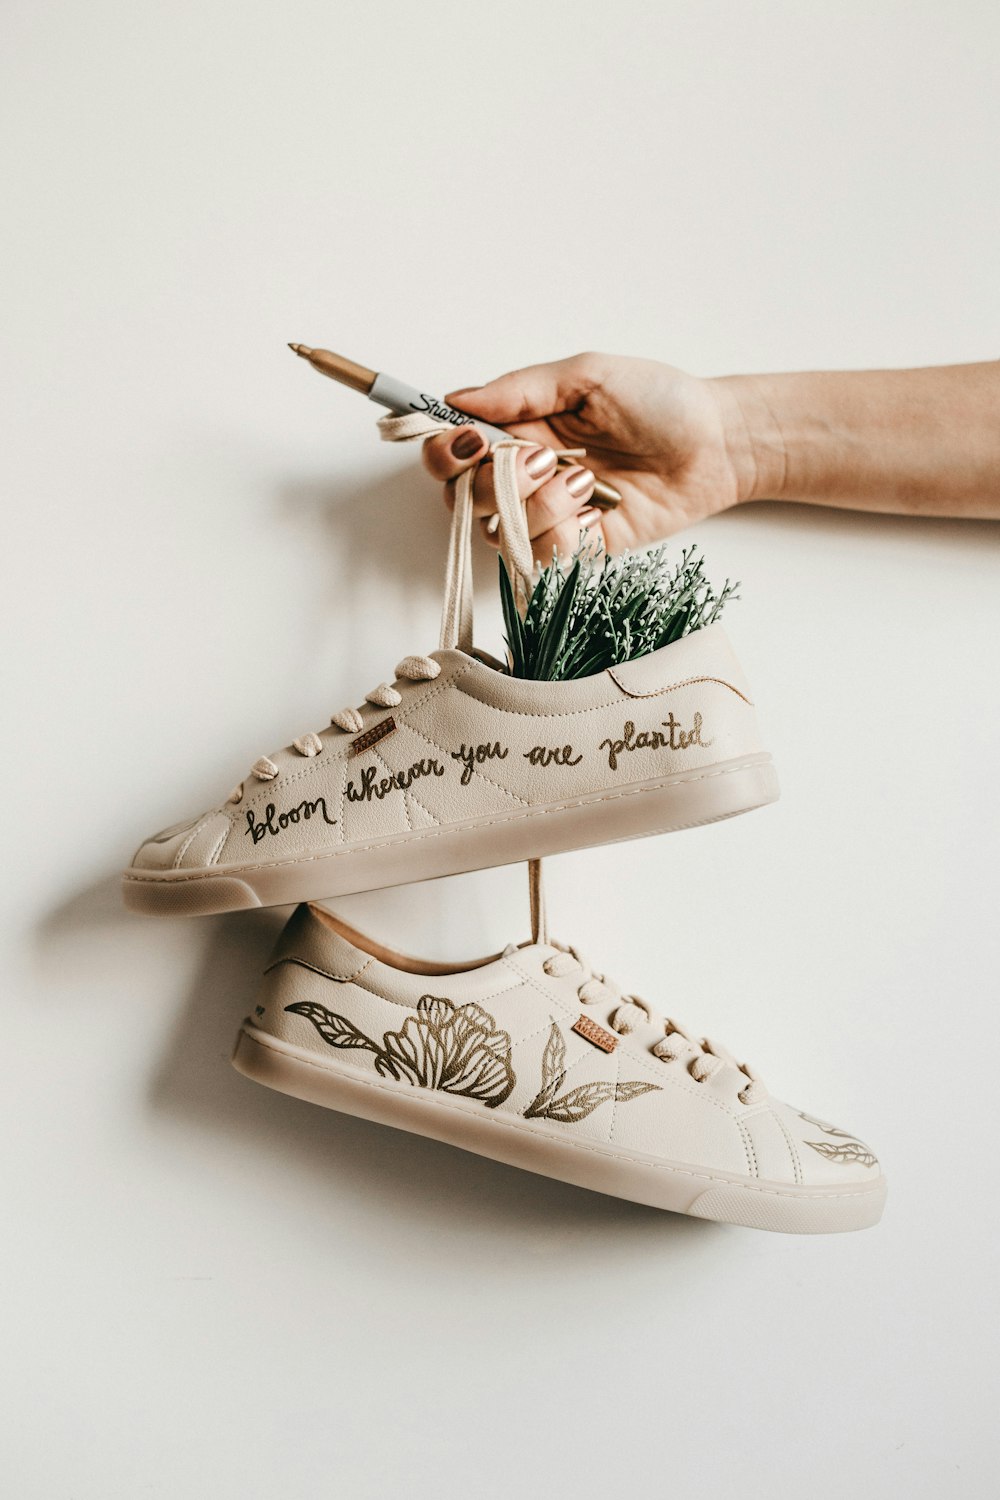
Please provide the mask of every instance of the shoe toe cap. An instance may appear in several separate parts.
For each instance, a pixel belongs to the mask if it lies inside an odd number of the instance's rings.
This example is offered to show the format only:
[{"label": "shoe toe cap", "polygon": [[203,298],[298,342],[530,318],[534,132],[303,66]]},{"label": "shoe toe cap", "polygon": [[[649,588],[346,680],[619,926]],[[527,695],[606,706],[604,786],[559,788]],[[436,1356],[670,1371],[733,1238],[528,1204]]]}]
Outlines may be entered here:
[{"label": "shoe toe cap", "polygon": [[857,1186],[881,1178],[881,1166],[875,1153],[864,1140],[850,1132],[806,1112],[784,1105],[779,1108],[783,1123],[795,1147],[800,1163],[804,1184],[812,1186],[843,1184]]},{"label": "shoe toe cap", "polygon": [[131,869],[151,871],[204,867],[212,864],[230,830],[229,819],[221,811],[213,810],[167,828],[150,837],[140,846],[131,863]]}]

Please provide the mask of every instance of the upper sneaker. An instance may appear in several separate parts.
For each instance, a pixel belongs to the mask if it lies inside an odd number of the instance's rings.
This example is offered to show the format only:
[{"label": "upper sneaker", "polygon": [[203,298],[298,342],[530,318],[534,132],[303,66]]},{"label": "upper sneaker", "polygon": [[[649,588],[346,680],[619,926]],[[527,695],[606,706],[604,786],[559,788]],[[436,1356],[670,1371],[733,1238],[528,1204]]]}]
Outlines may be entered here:
[{"label": "upper sneaker", "polygon": [[148,839],[123,875],[126,904],[153,914],[216,912],[334,896],[461,872],[711,822],[767,804],[778,796],[776,775],[760,740],[747,684],[721,626],[715,624],[640,658],[587,678],[553,683],[515,678],[466,649],[445,649],[401,661],[394,681],[376,687],[359,707],[340,710],[329,726],[259,760],[227,800]]},{"label": "upper sneaker", "polygon": [[241,1072],[282,1092],[433,1138],[537,1173],[656,1207],[751,1227],[798,1232],[849,1230],[873,1225],[881,1215],[887,1188],[872,1150],[854,1134],[772,1098],[755,1072],[717,1044],[695,1036],[594,971],[575,949],[535,941],[458,969],[409,960],[368,941],[319,908],[299,907],[279,940],[252,1015],[241,1028],[233,1063]]}]

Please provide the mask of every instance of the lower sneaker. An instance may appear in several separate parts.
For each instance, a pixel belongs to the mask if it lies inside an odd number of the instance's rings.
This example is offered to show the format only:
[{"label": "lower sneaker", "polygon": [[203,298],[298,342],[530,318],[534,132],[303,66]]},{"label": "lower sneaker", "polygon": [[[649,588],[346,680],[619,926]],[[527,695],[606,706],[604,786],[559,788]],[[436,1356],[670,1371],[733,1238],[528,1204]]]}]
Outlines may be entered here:
[{"label": "lower sneaker", "polygon": [[277,944],[252,1014],[239,1033],[233,1063],[246,1076],[298,1098],[424,1136],[561,1181],[665,1210],[756,1228],[799,1233],[846,1231],[875,1225],[883,1210],[887,1187],[873,1151],[856,1135],[772,1098],[757,1074],[716,1043],[695,1036],[592,968],[577,950],[546,941],[529,942],[464,966],[437,965],[401,956],[362,936],[319,907],[299,906]]}]

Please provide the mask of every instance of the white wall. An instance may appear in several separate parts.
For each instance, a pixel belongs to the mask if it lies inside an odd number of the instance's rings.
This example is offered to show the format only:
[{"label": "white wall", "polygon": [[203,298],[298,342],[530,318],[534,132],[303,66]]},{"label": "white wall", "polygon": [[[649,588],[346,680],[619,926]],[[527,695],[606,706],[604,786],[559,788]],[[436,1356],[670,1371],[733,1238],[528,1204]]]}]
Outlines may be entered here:
[{"label": "white wall", "polygon": [[[3,150],[5,612],[9,614],[4,754],[6,1152],[4,1490],[17,1500],[281,1500],[722,1493],[753,1497],[977,1497],[995,1494],[997,981],[996,844],[998,528],[761,507],[698,528],[713,574],[744,580],[728,624],[751,676],[784,782],[779,806],[727,825],[551,862],[554,930],[587,945],[608,971],[753,1060],[777,1094],[855,1125],[880,1147],[892,1184],[884,1226],[861,1235],[801,1240],[688,1222],[550,1183],[266,1092],[231,1071],[227,1053],[280,917],[276,912],[167,924],[124,915],[115,875],[145,833],[216,799],[255,757],[358,699],[402,655],[435,644],[444,513],[412,454],[378,447],[372,407],[306,371],[284,348],[302,338],[440,389],[588,346],[661,357],[699,372],[958,361],[998,357],[997,8],[987,3],[682,3],[418,5],[16,0],[7,6],[0,98]],[[348,917],[397,944],[448,957],[526,935],[522,874],[505,870],[342,902]]]}]

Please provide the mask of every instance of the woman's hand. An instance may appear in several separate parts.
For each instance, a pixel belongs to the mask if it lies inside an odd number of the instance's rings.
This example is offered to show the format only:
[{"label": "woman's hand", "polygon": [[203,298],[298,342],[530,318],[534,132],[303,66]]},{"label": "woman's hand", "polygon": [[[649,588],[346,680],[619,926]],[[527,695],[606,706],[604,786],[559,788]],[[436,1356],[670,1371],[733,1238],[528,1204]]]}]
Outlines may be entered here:
[{"label": "woman's hand", "polygon": [[[454,391],[446,398],[460,409],[540,445],[518,455],[519,485],[536,559],[549,562],[554,546],[564,556],[576,548],[581,526],[599,529],[610,553],[648,544],[749,497],[751,486],[741,455],[739,403],[727,383],[700,379],[658,362],[590,353],[509,373],[484,386]],[[446,500],[453,505],[453,481],[485,451],[487,441],[473,428],[462,428],[427,439],[423,458],[432,475],[446,484]],[[488,542],[496,543],[488,525],[493,512],[491,461],[481,464],[474,488],[475,508]],[[592,507],[594,472],[621,491],[622,504],[605,513]],[[556,472],[554,448],[586,447],[584,464]]]},{"label": "woman's hand", "polygon": [[[539,444],[518,457],[519,481],[536,558],[548,563],[554,546],[565,556],[576,548],[581,525],[600,529],[609,553],[648,544],[739,502],[763,498],[912,515],[1000,519],[1000,362],[909,370],[795,373],[700,379],[658,362],[586,353],[567,360],[512,372],[483,387],[457,391],[449,397],[459,408]],[[486,441],[472,428],[429,438],[425,445],[426,467],[447,486],[486,449]],[[618,509],[603,513],[592,506],[593,471],[616,486],[624,497]],[[490,465],[484,462],[475,480],[476,509],[487,532],[493,507]],[[587,447],[586,466],[557,472],[552,447]]]}]

